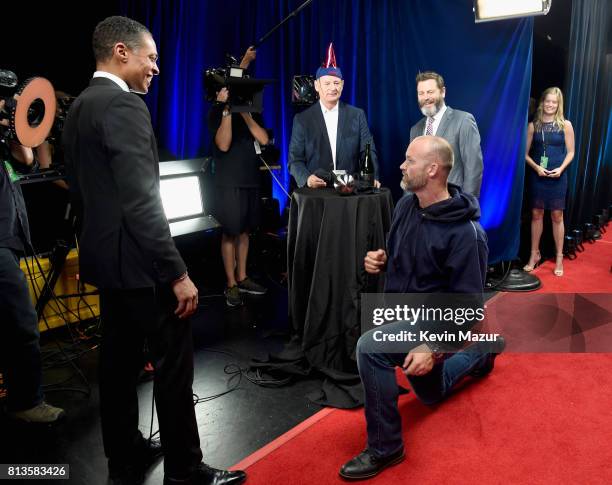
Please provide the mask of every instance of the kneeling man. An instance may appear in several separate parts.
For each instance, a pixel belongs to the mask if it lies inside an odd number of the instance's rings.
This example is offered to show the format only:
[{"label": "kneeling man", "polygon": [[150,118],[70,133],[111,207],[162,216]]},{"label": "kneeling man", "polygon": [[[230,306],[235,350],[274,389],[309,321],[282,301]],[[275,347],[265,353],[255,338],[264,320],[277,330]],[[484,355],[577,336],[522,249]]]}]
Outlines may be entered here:
[{"label": "kneeling man", "polygon": [[[457,186],[446,182],[453,165],[453,150],[445,139],[433,136],[419,136],[409,145],[402,165],[403,185],[414,194],[402,198],[396,207],[386,249],[368,252],[365,258],[365,270],[375,275],[386,270],[385,293],[455,293],[481,295],[484,288],[488,251],[486,234],[478,222],[480,212],[476,197],[465,193]],[[443,354],[439,345],[420,341],[406,342],[403,352],[396,352],[384,343],[386,334],[399,334],[405,330],[414,331],[416,327],[407,322],[397,322],[384,325],[362,335],[357,345],[357,361],[365,392],[365,410],[368,440],[365,451],[344,464],[339,472],[342,477],[355,480],[370,478],[388,466],[401,462],[404,456],[395,367],[401,366],[417,397],[426,404],[434,404],[445,398],[459,380],[468,375],[481,377],[491,372],[495,358],[504,348],[505,343],[502,337],[487,345],[479,342],[459,352]]]}]

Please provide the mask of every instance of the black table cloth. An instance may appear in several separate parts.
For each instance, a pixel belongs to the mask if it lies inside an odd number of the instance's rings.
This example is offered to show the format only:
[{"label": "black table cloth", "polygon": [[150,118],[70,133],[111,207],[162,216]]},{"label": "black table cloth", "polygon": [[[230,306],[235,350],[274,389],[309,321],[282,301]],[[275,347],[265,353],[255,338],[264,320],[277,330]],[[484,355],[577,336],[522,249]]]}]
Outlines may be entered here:
[{"label": "black table cloth", "polygon": [[390,227],[393,204],[390,192],[387,188],[372,193],[341,195],[330,189],[316,189],[302,188],[293,192],[290,209],[287,248],[288,260],[289,317],[292,327],[292,338],[281,353],[273,356],[271,360],[255,365],[268,372],[272,370],[304,375],[315,369],[327,377],[321,392],[308,396],[315,402],[341,407],[352,407],[362,404],[362,392],[355,360],[355,347],[360,334],[360,293],[382,291],[382,278],[367,274],[363,265],[366,252],[385,247],[385,239]]}]

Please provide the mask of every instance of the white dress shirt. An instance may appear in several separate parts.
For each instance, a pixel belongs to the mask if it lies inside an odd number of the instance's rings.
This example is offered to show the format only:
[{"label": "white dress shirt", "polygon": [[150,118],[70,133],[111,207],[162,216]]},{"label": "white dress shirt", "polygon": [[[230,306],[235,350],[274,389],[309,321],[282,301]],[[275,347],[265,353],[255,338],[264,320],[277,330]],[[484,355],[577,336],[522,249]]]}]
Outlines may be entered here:
[{"label": "white dress shirt", "polygon": [[[444,104],[440,110],[438,112],[433,118],[434,119],[432,127],[432,135],[435,136],[436,134],[442,118],[447,108],[448,107]],[[425,135],[426,134],[427,126],[428,119],[426,118],[425,122],[425,126],[423,131],[423,135]]]},{"label": "white dress shirt", "polygon": [[93,78],[103,77],[111,80],[117,84],[121,89],[127,92],[131,92],[127,84],[124,80],[113,74],[105,71],[97,71],[93,73]]},{"label": "white dress shirt", "polygon": [[336,155],[337,133],[338,126],[339,106],[339,102],[330,110],[325,107],[320,100],[320,103],[330,143],[332,153],[333,165],[335,171],[336,169]]}]

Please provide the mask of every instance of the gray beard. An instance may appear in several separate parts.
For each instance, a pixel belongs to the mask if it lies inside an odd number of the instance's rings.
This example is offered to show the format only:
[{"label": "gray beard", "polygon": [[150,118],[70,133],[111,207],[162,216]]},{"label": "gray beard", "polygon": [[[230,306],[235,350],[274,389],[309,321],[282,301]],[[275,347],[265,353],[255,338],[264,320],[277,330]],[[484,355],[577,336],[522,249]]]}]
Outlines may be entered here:
[{"label": "gray beard", "polygon": [[[441,99],[440,103],[435,103],[433,107],[428,109],[429,108],[421,107],[420,109],[423,115],[427,117],[432,117],[436,115],[444,105],[444,103]],[[432,110],[434,112],[429,113],[428,110]]]}]

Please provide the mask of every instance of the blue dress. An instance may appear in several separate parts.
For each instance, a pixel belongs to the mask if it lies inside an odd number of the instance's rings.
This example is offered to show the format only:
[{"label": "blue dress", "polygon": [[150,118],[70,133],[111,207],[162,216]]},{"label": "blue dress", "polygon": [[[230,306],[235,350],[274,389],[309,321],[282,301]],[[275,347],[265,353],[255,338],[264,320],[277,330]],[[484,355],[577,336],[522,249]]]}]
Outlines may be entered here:
[{"label": "blue dress", "polygon": [[[529,168],[530,194],[531,208],[554,210],[564,210],[568,182],[566,169],[559,178],[540,177],[533,169]],[[536,163],[540,163],[540,159],[545,150],[548,160],[547,171],[560,167],[567,154],[565,142],[564,131],[557,128],[551,121],[550,123],[543,123],[542,128],[535,131],[530,152],[530,156]]]}]

